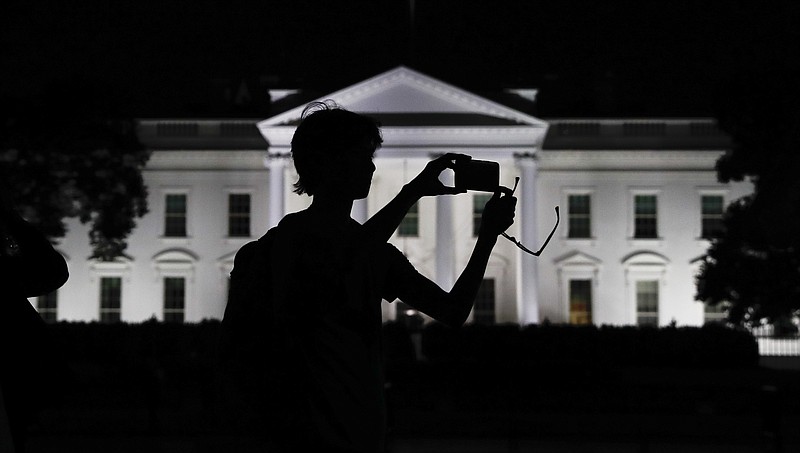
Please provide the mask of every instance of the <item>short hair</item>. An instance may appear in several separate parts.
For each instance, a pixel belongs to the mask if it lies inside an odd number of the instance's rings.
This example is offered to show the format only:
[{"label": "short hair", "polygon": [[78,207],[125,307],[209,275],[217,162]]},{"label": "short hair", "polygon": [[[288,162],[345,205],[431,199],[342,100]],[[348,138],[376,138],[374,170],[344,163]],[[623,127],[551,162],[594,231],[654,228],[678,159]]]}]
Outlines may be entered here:
[{"label": "short hair", "polygon": [[380,130],[380,124],[370,117],[349,111],[340,107],[334,101],[328,100],[323,102],[313,102],[306,106],[301,116],[301,121],[294,134],[291,144],[291,154],[299,177],[294,186],[294,193],[313,196],[318,186],[322,172],[328,169],[330,163],[353,151],[366,140],[377,150],[383,142]]}]

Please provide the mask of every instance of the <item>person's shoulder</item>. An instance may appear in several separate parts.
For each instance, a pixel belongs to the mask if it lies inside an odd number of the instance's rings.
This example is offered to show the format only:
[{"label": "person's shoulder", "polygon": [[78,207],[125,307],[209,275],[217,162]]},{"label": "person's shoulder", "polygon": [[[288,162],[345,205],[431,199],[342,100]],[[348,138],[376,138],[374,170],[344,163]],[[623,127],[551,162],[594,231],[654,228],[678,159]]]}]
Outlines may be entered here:
[{"label": "person's shoulder", "polygon": [[304,210],[287,214],[280,220],[278,224],[275,228],[285,231],[286,230],[292,230],[301,226],[308,222],[308,213]]},{"label": "person's shoulder", "polygon": [[261,262],[262,258],[267,256],[275,240],[276,231],[276,227],[268,230],[262,237],[257,240],[251,241],[242,246],[235,254],[233,268],[231,272],[232,277],[239,275],[253,266],[253,263]]},{"label": "person's shoulder", "polygon": [[262,245],[260,240],[255,240],[247,243],[240,248],[236,253],[234,259],[234,268],[236,268],[236,265],[242,263],[251,261],[253,257],[257,255]]},{"label": "person's shoulder", "polygon": [[281,241],[292,240],[292,238],[307,235],[311,226],[311,221],[306,211],[300,211],[285,215],[274,229],[273,236],[276,240]]},{"label": "person's shoulder", "polygon": [[238,250],[235,256],[235,262],[241,262],[248,261],[260,253],[266,248],[269,247],[274,240],[277,233],[277,227],[272,227],[265,234],[258,239],[246,243]]}]

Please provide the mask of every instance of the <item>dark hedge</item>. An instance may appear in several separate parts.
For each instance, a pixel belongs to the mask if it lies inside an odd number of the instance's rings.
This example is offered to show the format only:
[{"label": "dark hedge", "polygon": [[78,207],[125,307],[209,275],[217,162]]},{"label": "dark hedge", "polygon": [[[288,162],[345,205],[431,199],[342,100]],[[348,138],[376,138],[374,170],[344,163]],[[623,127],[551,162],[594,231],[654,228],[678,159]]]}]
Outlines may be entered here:
[{"label": "dark hedge", "polygon": [[[757,343],[749,333],[714,324],[698,327],[639,328],[635,327],[544,325],[469,325],[459,328],[451,328],[432,322],[420,332],[422,357],[428,361],[511,362],[582,364],[594,366],[728,368],[757,366],[759,357]],[[197,368],[211,368],[215,365],[220,328],[219,321],[209,321],[193,324],[172,324],[150,321],[139,324],[59,323],[50,326],[50,333],[56,347],[66,360],[75,363],[90,363],[115,368],[126,368],[155,363],[175,371]],[[401,323],[387,323],[383,327],[387,360],[409,362],[417,359],[410,333]]]},{"label": "dark hedge", "polygon": [[[523,326],[511,325],[484,326],[474,325],[453,329],[435,323],[412,333],[402,323],[387,323],[384,328],[388,404],[394,432],[408,435],[459,434],[465,429],[458,417],[469,417],[473,434],[477,423],[488,435],[500,432],[514,414],[669,413],[691,414],[710,410],[717,413],[744,414],[759,413],[761,377],[756,342],[749,334],[718,326],[647,329],[632,327],[579,327],[552,325]],[[227,433],[230,429],[222,422],[233,417],[225,408],[225,397],[219,392],[220,372],[217,351],[221,325],[217,320],[193,324],[169,324],[152,321],[139,324],[58,323],[48,327],[54,347],[67,366],[69,378],[53,380],[62,384],[63,403],[49,412],[52,429],[67,432],[106,433]],[[416,344],[421,344],[422,358],[416,356]]]},{"label": "dark hedge", "polygon": [[461,328],[449,328],[440,324],[431,324],[422,330],[422,353],[428,360],[464,360],[486,362],[513,361],[559,363],[580,363],[593,366],[730,368],[757,366],[759,358],[757,342],[748,332],[711,324],[700,327],[671,327],[657,328],[629,326],[601,326],[531,325],[520,327],[516,325],[468,325]]}]

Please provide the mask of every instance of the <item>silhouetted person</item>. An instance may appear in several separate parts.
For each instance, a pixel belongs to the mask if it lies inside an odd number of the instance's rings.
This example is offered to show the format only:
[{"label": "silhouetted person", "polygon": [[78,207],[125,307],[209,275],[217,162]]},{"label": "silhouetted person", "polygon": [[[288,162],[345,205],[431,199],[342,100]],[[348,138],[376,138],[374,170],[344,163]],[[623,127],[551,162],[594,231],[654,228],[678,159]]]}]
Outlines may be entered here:
[{"label": "silhouetted person", "polygon": [[25,436],[29,424],[40,408],[45,406],[48,390],[64,376],[52,375],[56,368],[51,361],[52,347],[46,340],[45,323],[26,298],[47,294],[62,286],[68,278],[66,262],[43,235],[19,216],[13,208],[10,195],[0,182],[0,267],[0,387],[8,424],[16,453],[24,452]]},{"label": "silhouetted person", "polygon": [[253,400],[269,409],[266,424],[273,441],[282,451],[379,452],[384,450],[386,414],[382,370],[381,301],[398,299],[443,323],[454,326],[463,325],[470,312],[497,237],[513,223],[515,199],[498,191],[485,207],[481,227],[471,259],[451,290],[447,291],[419,273],[398,249],[386,243],[410,207],[422,197],[460,193],[443,185],[438,178],[441,172],[467,156],[448,154],[434,160],[385,207],[362,225],[350,217],[353,201],[367,197],[374,171],[373,155],[382,143],[379,127],[371,118],[318,102],[307,108],[292,140],[292,157],[299,176],[294,192],[314,197],[309,209],[287,215],[260,240],[246,245],[237,253],[231,278],[231,292],[223,324],[228,344],[245,344],[245,349],[233,347],[224,351],[238,351],[240,361],[262,364],[261,377],[250,380],[251,391],[265,390]]}]

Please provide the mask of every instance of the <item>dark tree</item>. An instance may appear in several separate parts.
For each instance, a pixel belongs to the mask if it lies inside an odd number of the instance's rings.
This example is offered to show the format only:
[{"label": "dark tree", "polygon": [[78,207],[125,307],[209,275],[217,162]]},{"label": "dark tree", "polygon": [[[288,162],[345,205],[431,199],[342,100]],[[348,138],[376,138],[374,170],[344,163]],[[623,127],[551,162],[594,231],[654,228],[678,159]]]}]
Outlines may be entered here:
[{"label": "dark tree", "polygon": [[723,231],[712,241],[699,275],[696,299],[711,305],[723,303],[729,307],[728,317],[731,322],[747,326],[754,326],[766,321],[776,326],[787,326],[800,315],[800,109],[800,72],[792,60],[787,59],[757,66],[756,70],[746,72],[724,88],[718,111],[719,124],[733,138],[733,147],[717,161],[716,168],[720,182],[751,180],[754,184],[754,193],[730,204],[725,214]]},{"label": "dark tree", "polygon": [[115,104],[120,99],[99,85],[73,80],[50,89],[39,99],[32,100],[6,99],[0,124],[0,173],[21,214],[51,239],[63,237],[66,232],[65,217],[78,217],[82,223],[90,223],[89,239],[93,258],[107,261],[124,255],[127,237],[135,226],[135,219],[147,213],[147,193],[141,172],[150,154],[138,140],[134,120],[120,116]]}]

